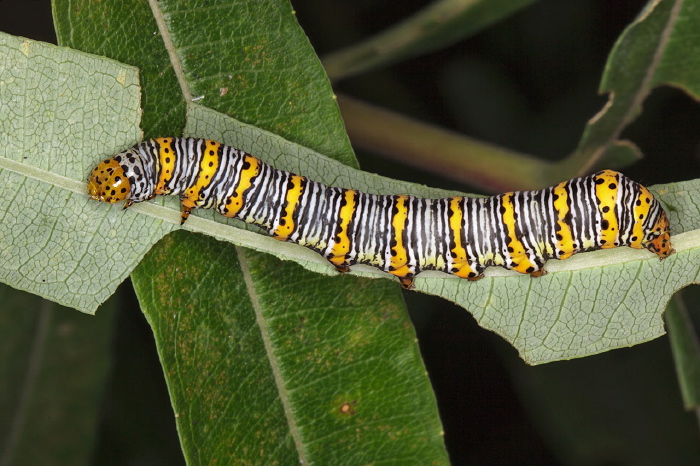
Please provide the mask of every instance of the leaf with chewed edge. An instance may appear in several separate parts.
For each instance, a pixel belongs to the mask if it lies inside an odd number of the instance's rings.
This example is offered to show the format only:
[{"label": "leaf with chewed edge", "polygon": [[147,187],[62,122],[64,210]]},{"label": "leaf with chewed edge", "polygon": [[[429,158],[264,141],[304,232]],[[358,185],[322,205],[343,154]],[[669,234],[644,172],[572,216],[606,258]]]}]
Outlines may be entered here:
[{"label": "leaf with chewed edge", "polygon": [[148,240],[141,244],[132,244],[132,253],[123,255],[110,236],[126,230],[132,216],[112,217],[94,203],[88,203],[84,182],[94,161],[116,152],[138,141],[143,136],[138,126],[141,113],[137,69],[112,60],[61,47],[0,33],[0,207],[0,281],[18,289],[30,292],[70,307],[91,313],[110,296],[150,247],[149,241],[158,239],[158,230],[150,228],[155,219],[141,220],[137,231]]}]

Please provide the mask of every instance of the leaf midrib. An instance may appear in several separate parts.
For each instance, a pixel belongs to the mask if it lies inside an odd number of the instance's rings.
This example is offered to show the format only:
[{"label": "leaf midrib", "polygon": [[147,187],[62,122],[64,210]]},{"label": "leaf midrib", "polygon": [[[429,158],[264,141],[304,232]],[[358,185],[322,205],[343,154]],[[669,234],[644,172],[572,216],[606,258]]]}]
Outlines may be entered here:
[{"label": "leaf midrib", "polygon": [[[266,321],[263,314],[263,308],[260,302],[255,285],[250,272],[250,268],[243,248],[236,246],[236,251],[240,266],[252,307],[255,311],[256,322],[260,330],[266,353],[274,378],[277,389],[294,443],[299,456],[300,464],[308,464],[299,430],[293,415],[289,398],[280,369],[280,365],[273,348]],[[163,13],[157,0],[148,0],[152,12],[157,25],[182,92],[183,98],[186,102],[193,102],[192,93],[175,46],[165,20]]]}]

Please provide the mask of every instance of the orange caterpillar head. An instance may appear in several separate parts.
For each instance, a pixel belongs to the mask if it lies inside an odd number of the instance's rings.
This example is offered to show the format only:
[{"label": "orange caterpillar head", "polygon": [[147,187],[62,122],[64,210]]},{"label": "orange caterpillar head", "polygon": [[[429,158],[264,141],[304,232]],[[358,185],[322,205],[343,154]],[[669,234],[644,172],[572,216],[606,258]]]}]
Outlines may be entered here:
[{"label": "orange caterpillar head", "polygon": [[110,203],[115,203],[127,198],[131,190],[131,185],[122,168],[116,160],[113,158],[104,160],[93,169],[89,178],[87,187],[89,195],[91,199]]},{"label": "orange caterpillar head", "polygon": [[660,259],[664,259],[676,251],[671,247],[670,232],[670,224],[665,212],[662,210],[658,218],[649,235],[649,239],[644,245],[648,250],[658,255]]}]

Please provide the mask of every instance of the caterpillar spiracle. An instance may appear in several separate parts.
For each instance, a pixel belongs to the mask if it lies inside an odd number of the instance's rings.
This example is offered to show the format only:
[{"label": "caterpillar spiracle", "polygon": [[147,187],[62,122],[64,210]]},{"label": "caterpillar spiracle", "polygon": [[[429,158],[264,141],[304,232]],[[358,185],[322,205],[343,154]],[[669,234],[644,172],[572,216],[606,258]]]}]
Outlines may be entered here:
[{"label": "caterpillar spiracle", "polygon": [[549,258],[565,259],[578,252],[622,246],[650,250],[662,260],[672,254],[669,221],[661,205],[645,187],[610,169],[574,179],[537,191],[510,192],[485,198],[454,197],[439,199],[427,199],[405,195],[373,195],[350,189],[330,187],[302,176],[276,169],[247,153],[212,140],[165,137],[145,141],[97,165],[89,176],[88,189],[90,198],[110,203],[126,200],[124,208],[160,195],[179,195],[182,206],[181,224],[186,221],[193,208],[213,208],[226,217],[234,217],[262,228],[278,240],[296,243],[314,250],[330,261],[339,272],[347,272],[354,263],[366,264],[397,276],[404,288],[412,289],[415,275],[424,270],[436,270],[477,281],[488,266],[499,266],[535,277],[545,274],[544,264]]}]

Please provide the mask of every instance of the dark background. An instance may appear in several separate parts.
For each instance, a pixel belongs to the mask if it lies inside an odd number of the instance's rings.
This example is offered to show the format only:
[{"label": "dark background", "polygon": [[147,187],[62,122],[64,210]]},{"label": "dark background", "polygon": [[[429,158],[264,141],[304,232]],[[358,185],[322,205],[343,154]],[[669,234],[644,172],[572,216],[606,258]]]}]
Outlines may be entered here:
[{"label": "dark background", "polygon": [[[444,300],[407,291],[406,298],[439,403],[447,447],[454,464],[686,464],[700,459],[697,420],[683,411],[667,337],[645,344],[582,359],[528,368],[501,338],[478,327],[469,313]],[[586,121],[600,110],[606,99],[596,93],[608,53],[621,32],[642,9],[646,1],[574,1],[542,0],[477,35],[442,50],[337,83],[336,91],[487,141],[547,159],[560,159],[575,149]],[[177,464],[182,462],[173,416],[151,333],[139,309],[128,282],[120,288],[120,306],[114,340],[114,367],[104,402],[95,464]],[[646,158],[624,172],[647,185],[700,177],[698,154],[700,110],[697,104],[679,90],[656,89],[644,105],[644,113],[623,133],[640,147]],[[298,18],[320,56],[368,37],[420,9],[428,1],[342,0],[293,0]],[[0,0],[0,31],[55,43],[49,0]],[[475,189],[358,151],[362,169],[397,178],[469,192]]]}]

